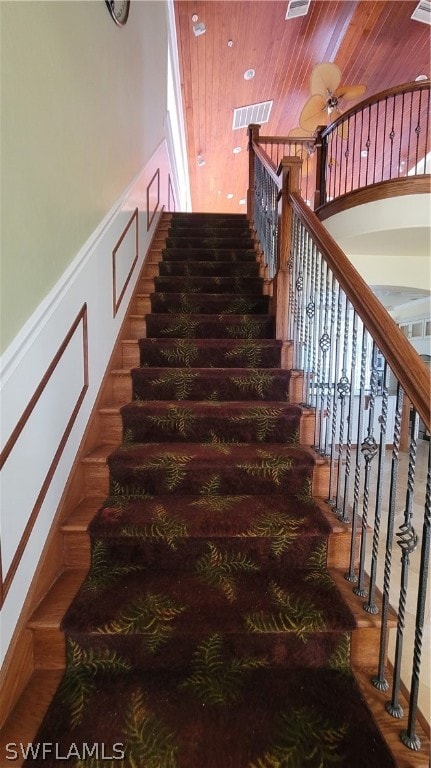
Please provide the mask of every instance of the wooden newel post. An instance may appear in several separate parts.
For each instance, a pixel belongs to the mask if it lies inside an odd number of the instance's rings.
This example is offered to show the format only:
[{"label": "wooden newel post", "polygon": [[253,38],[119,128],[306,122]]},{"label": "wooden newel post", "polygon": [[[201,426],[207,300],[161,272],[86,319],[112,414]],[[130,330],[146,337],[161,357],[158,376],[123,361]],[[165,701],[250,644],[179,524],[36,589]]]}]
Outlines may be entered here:
[{"label": "wooden newel post", "polygon": [[322,133],[326,126],[318,126],[315,132],[316,164],[316,173],[314,199],[314,210],[325,203],[326,191],[325,166],[326,168],[326,143],[324,144],[322,137]]},{"label": "wooden newel post", "polygon": [[279,165],[278,172],[281,178],[278,208],[278,269],[274,281],[273,301],[274,305],[276,332],[276,338],[284,341],[288,341],[289,279],[288,262],[291,250],[293,216],[291,207],[289,203],[289,193],[294,192],[300,193],[300,175],[302,160],[297,157],[284,157]]},{"label": "wooden newel post", "polygon": [[259,139],[259,135],[260,125],[256,124],[250,124],[248,127],[248,141],[249,163],[249,172],[247,196],[247,217],[250,223],[253,223],[254,219],[254,175],[255,155],[253,145],[253,143],[258,143]]}]

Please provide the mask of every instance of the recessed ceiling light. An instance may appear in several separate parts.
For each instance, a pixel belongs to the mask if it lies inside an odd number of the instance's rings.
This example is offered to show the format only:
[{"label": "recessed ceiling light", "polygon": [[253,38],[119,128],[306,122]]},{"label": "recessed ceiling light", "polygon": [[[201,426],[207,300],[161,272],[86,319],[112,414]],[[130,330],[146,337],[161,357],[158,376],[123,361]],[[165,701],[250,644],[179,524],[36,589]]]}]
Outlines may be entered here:
[{"label": "recessed ceiling light", "polygon": [[200,21],[197,21],[193,23],[193,32],[196,37],[203,35],[206,31],[206,26],[204,22]]},{"label": "recessed ceiling light", "polygon": [[368,157],[368,150],[364,149],[366,150],[361,150],[361,154],[360,152],[361,157]]},{"label": "recessed ceiling light", "polygon": [[227,45],[229,48],[233,47],[233,40],[229,39],[227,43]]},{"label": "recessed ceiling light", "polygon": [[255,75],[255,70],[253,69],[248,69],[244,74],[244,79],[247,80],[252,80]]},{"label": "recessed ceiling light", "polygon": [[197,164],[200,168],[201,167],[205,165],[205,159],[202,154],[198,154],[197,157]]},{"label": "recessed ceiling light", "polygon": [[239,154],[241,151],[241,147],[239,146],[237,146],[233,148],[233,153],[235,154]]},{"label": "recessed ceiling light", "polygon": [[192,16],[192,20],[194,23],[198,21],[198,14],[194,13]]},{"label": "recessed ceiling light", "polygon": [[415,78],[415,82],[419,82],[428,80],[429,79],[427,75],[421,74],[423,75],[420,75]]},{"label": "recessed ceiling light", "polygon": [[233,193],[229,193],[226,195],[227,199],[232,199],[234,197]]},{"label": "recessed ceiling light", "polygon": [[239,205],[245,205],[246,201],[245,198],[243,198],[239,200]]}]

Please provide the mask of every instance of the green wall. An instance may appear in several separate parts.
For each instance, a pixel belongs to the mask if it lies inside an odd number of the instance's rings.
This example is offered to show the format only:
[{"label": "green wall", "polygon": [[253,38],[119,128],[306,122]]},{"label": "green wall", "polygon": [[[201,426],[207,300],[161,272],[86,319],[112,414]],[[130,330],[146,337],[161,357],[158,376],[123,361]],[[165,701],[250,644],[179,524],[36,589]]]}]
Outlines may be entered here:
[{"label": "green wall", "polygon": [[89,237],[163,139],[167,94],[167,8],[164,0],[132,0],[128,23],[121,29],[114,24],[103,0],[39,1],[21,2],[1,0],[1,313],[0,317],[1,351],[5,350],[28,318],[59,279]]}]

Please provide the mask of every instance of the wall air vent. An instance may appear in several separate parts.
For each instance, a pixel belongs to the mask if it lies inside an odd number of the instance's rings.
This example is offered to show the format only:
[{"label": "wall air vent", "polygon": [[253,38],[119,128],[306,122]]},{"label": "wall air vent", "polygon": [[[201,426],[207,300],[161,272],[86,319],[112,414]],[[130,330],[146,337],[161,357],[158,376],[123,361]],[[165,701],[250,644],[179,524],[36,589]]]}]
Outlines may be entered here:
[{"label": "wall air vent", "polygon": [[307,15],[312,0],[289,0],[287,9],[285,19],[291,19]]},{"label": "wall air vent", "polygon": [[272,100],[234,109],[232,129],[234,130],[246,127],[250,124],[262,124],[268,122],[273,102]]},{"label": "wall air vent", "polygon": [[431,25],[431,0],[420,0],[411,17],[413,19]]}]

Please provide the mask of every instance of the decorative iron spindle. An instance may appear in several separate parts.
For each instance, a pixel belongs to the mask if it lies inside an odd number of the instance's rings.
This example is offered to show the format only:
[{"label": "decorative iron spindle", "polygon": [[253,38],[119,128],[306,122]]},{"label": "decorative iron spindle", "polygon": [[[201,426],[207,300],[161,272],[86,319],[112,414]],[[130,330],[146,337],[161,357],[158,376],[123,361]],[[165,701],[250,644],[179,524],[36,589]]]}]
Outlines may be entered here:
[{"label": "decorative iron spindle", "polygon": [[[357,344],[358,332],[358,315],[354,311],[353,318],[352,340],[350,380],[349,410],[347,420],[348,428],[347,432],[346,455],[346,462],[344,476],[344,483],[343,504],[342,511],[339,517],[340,521],[346,523],[350,522],[348,511],[351,467],[352,438],[353,434],[353,424],[355,397],[354,396],[354,383],[356,379]],[[349,301],[347,306],[351,307]]]},{"label": "decorative iron spindle", "polygon": [[391,700],[386,703],[386,710],[394,717],[399,718],[403,717],[403,709],[399,701],[401,667],[403,647],[403,636],[405,624],[405,613],[410,559],[410,555],[417,546],[418,537],[412,524],[412,510],[417,449],[417,444],[419,428],[419,415],[413,410],[412,415],[411,438],[410,443],[408,475],[406,497],[406,505],[404,515],[404,521],[397,534],[398,542],[402,552],[401,561],[401,584],[399,600],[395,656],[393,689]]},{"label": "decorative iron spindle", "polygon": [[382,503],[383,475],[386,445],[386,435],[388,404],[388,368],[386,360],[384,364],[383,377],[382,408],[379,419],[380,425],[380,438],[378,454],[378,467],[376,485],[376,499],[373,534],[371,565],[368,600],[363,606],[365,611],[372,614],[378,613],[378,609],[375,601],[376,580],[377,570],[378,548],[379,544]]},{"label": "decorative iron spindle", "polygon": [[419,681],[426,599],[428,582],[428,575],[430,548],[431,502],[431,455],[429,450],[428,459],[428,467],[425,502],[425,511],[423,528],[417,604],[416,617],[413,663],[410,692],[408,725],[406,730],[401,731],[400,737],[404,745],[415,751],[420,750],[421,742],[415,731],[418,703]]},{"label": "decorative iron spindle", "polygon": [[365,560],[368,519],[369,493],[370,485],[371,465],[374,458],[377,453],[378,447],[374,435],[374,420],[375,402],[377,387],[376,352],[376,347],[373,341],[372,360],[372,366],[370,386],[369,419],[368,424],[367,435],[361,445],[361,451],[365,460],[364,489],[363,498],[360,553],[359,572],[358,585],[353,590],[355,594],[361,597],[367,597],[367,591],[364,586],[365,582]]},{"label": "decorative iron spindle", "polygon": [[358,580],[355,571],[356,541],[358,518],[360,483],[362,460],[362,452],[360,448],[362,442],[363,434],[364,407],[365,401],[365,386],[367,351],[367,343],[368,335],[364,325],[363,328],[361,350],[360,387],[359,391],[358,408],[357,443],[354,482],[354,491],[352,517],[352,527],[350,553],[349,570],[345,577],[347,581],[354,583]]},{"label": "decorative iron spindle", "polygon": [[390,602],[390,589],[393,541],[397,487],[398,483],[399,453],[401,429],[401,423],[404,394],[399,382],[397,387],[392,455],[387,530],[386,541],[383,588],[381,625],[378,672],[376,677],[372,678],[373,685],[379,690],[384,691],[388,690],[389,684],[385,675],[385,665],[388,634],[388,614]]},{"label": "decorative iron spindle", "polygon": [[343,352],[341,376],[337,384],[338,397],[340,401],[339,446],[338,451],[337,474],[336,507],[337,516],[341,515],[339,506],[340,500],[340,494],[342,470],[342,461],[344,449],[344,438],[345,416],[346,397],[350,394],[351,384],[347,376],[347,369],[350,328],[349,317],[350,313],[347,298],[345,304],[344,329],[343,342]]},{"label": "decorative iron spindle", "polygon": [[261,162],[256,156],[254,167],[254,222],[260,245],[264,253],[266,263],[268,270],[268,277],[274,277],[277,267],[278,212],[277,200],[278,190],[277,185]]},{"label": "decorative iron spindle", "polygon": [[[333,387],[332,408],[331,439],[330,466],[329,489],[329,494],[328,503],[335,509],[337,501],[337,494],[333,495],[333,490],[335,471],[335,457],[336,435],[336,428],[338,411],[337,392],[336,387]],[[335,378],[338,374],[340,361],[340,344],[342,317],[342,306],[345,295],[338,285],[337,319],[335,339],[335,358],[334,362],[335,372]]]}]

